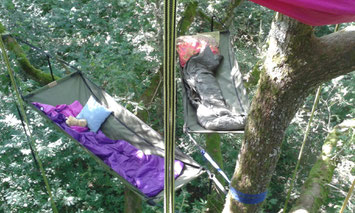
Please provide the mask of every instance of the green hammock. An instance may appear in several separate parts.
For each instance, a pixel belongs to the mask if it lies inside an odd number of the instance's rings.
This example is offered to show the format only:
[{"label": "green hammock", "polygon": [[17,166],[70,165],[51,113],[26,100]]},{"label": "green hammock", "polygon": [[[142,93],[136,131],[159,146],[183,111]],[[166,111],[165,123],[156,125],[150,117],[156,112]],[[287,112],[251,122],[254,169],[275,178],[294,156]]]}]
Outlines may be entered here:
[{"label": "green hammock", "polygon": [[[222,93],[226,103],[235,114],[241,114],[246,116],[248,111],[249,106],[249,102],[247,94],[243,84],[242,76],[240,72],[239,68],[233,49],[231,45],[230,37],[230,33],[228,31],[224,32],[215,32],[209,33],[204,33],[207,34],[212,35],[219,40],[219,47],[218,47],[220,54],[224,57],[216,72],[215,76],[217,80]],[[192,133],[244,133],[243,129],[230,131],[224,131],[210,130],[206,129],[199,124],[197,120],[196,110],[194,106],[190,103],[183,81],[182,82],[182,91],[184,111],[184,131]]]},{"label": "green hammock", "polygon": [[[84,104],[91,95],[95,96],[101,104],[113,111],[101,127],[102,132],[108,137],[114,140],[124,140],[147,154],[152,154],[160,156],[164,156],[164,145],[163,138],[154,130],[143,122],[133,114],[115,101],[109,94],[90,81],[78,71],[67,76],[57,81],[55,81],[43,87],[24,97],[25,102],[37,111],[45,118],[51,121],[42,111],[33,106],[32,102],[38,102],[43,104],[47,104],[55,106],[61,104],[70,104],[76,100]],[[176,149],[176,160],[182,161],[185,165],[181,175],[176,179],[175,188],[179,188],[205,172],[205,170],[189,156]],[[115,172],[98,157],[93,154],[67,133],[63,129],[56,125],[55,126],[61,131],[65,133],[85,150],[107,170],[114,176],[120,178],[129,187],[138,194],[145,200],[153,200],[160,199],[163,195],[163,191],[153,197],[148,197],[141,192],[122,177]]]}]

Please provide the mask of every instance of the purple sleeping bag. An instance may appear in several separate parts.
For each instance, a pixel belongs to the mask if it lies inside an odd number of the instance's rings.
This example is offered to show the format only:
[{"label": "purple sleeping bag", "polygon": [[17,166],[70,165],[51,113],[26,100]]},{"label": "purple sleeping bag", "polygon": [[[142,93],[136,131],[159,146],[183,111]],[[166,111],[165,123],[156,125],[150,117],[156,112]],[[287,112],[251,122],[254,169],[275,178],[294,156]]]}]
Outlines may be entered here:
[{"label": "purple sleeping bag", "polygon": [[[149,197],[153,197],[164,189],[164,160],[162,157],[155,155],[146,155],[143,152],[127,142],[123,140],[113,140],[105,136],[101,130],[96,133],[90,131],[85,127],[74,126],[70,127],[65,123],[67,117],[72,116],[76,117],[83,108],[79,101],[75,101],[69,105],[64,104],[55,106],[33,102],[34,105],[43,112],[54,122],[75,139],[79,141],[84,146],[109,166],[116,172],[130,183],[137,188],[144,194]],[[182,172],[184,165],[181,161],[175,159],[175,178],[177,178]]]}]

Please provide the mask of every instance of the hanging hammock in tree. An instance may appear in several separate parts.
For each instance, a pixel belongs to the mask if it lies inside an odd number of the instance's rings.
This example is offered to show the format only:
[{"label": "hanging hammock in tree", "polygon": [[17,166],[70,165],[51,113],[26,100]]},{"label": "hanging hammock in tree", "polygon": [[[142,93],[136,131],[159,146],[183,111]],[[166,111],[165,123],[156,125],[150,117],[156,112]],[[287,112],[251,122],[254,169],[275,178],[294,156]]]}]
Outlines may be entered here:
[{"label": "hanging hammock in tree", "polygon": [[202,133],[211,133],[215,132],[222,133],[232,132],[237,133],[243,132],[249,104],[247,94],[244,88],[242,78],[230,41],[230,32],[216,32],[199,34],[192,36],[182,36],[177,39],[177,49],[181,66],[182,88],[184,111],[184,118],[185,122],[184,127],[185,132]]},{"label": "hanging hammock in tree", "polygon": [[276,11],[284,14],[299,21],[309,25],[316,26],[342,23],[355,21],[355,0],[249,0],[251,1]]},{"label": "hanging hammock in tree", "polygon": [[[113,98],[85,77],[78,71],[47,85],[24,97],[25,102],[31,106],[43,116],[53,122],[59,129],[81,145],[86,151],[114,176],[119,178],[125,183],[134,191],[140,195],[146,200],[154,200],[163,196],[164,182],[164,143],[162,137],[155,131],[122,106],[117,103]],[[191,158],[177,149],[176,154],[175,167],[176,189],[181,187],[204,172],[203,168]],[[76,126],[70,126],[65,122],[70,116],[87,119],[88,127]],[[101,119],[102,124],[97,122]]]}]

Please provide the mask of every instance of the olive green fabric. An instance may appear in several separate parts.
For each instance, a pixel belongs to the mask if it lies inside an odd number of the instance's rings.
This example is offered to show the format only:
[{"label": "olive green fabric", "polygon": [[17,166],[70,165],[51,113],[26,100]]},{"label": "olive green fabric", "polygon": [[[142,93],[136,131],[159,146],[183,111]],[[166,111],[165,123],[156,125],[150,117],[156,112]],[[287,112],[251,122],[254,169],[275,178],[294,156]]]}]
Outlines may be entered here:
[{"label": "olive green fabric", "polygon": [[[238,64],[235,58],[234,52],[230,40],[230,32],[215,32],[207,34],[212,35],[216,38],[219,38],[219,48],[220,54],[224,57],[216,72],[216,77],[224,98],[231,111],[235,114],[247,115],[249,103],[246,91],[243,85],[242,76],[240,72]],[[184,127],[184,131],[195,133],[242,133],[243,129],[236,131],[220,131],[208,130],[204,128],[198,123],[196,113],[196,109],[192,105],[189,100],[187,96],[185,87],[182,84],[182,90],[184,110],[184,116],[185,122]]]},{"label": "olive green fabric", "polygon": [[[106,136],[112,139],[117,140],[121,139],[127,141],[136,147],[140,149],[146,154],[154,154],[164,157],[164,141],[160,134],[143,122],[132,113],[119,104],[109,95],[103,90],[83,76],[80,72],[76,72],[57,81],[53,82],[30,94],[24,97],[26,103],[31,104],[33,102],[37,102],[50,105],[69,104],[77,100],[84,106],[91,95],[93,95],[97,100],[99,102],[107,108],[113,111],[100,128]],[[184,154],[178,149],[176,149],[176,159],[186,163],[182,173],[175,182],[176,188],[180,187],[202,174],[204,172],[199,164],[195,162],[192,158]],[[162,192],[155,197],[160,197],[164,194]]]}]

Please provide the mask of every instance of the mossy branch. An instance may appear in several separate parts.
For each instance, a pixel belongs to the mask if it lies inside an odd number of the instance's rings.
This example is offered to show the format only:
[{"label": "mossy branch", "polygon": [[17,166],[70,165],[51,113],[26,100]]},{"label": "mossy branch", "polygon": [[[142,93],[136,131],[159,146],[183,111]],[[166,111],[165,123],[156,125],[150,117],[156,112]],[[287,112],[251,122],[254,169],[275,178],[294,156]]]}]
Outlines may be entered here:
[{"label": "mossy branch", "polygon": [[232,23],[234,16],[234,12],[235,8],[239,6],[243,1],[244,0],[231,0],[231,2],[226,10],[226,14],[224,19],[222,20],[222,24],[228,28],[229,28],[229,27]]},{"label": "mossy branch", "polygon": [[196,1],[192,1],[188,3],[185,8],[184,13],[181,20],[180,20],[178,24],[179,28],[178,35],[185,35],[193,22],[197,12],[198,2]]},{"label": "mossy branch", "polygon": [[[36,81],[42,85],[45,85],[51,82],[52,82],[52,77],[50,74],[46,73],[39,69],[38,69],[31,64],[26,55],[21,47],[13,37],[9,36],[3,36],[3,39],[7,49],[12,52],[16,56],[16,60],[17,64],[26,75],[27,76],[35,81]],[[54,79],[57,80],[60,78],[54,75]]]},{"label": "mossy branch", "polygon": [[[220,135],[216,133],[211,133],[213,134],[206,134],[206,149],[207,153],[211,156],[220,167],[222,170],[223,168],[223,158],[221,148],[221,139]],[[207,206],[209,210],[205,211],[208,212],[221,212],[223,209],[223,205],[225,201],[225,195],[217,190],[213,190],[207,197]],[[217,174],[217,179],[224,185],[225,185],[225,181],[221,175]],[[212,169],[212,166],[210,166],[210,169]]]},{"label": "mossy branch", "polygon": [[[341,124],[335,127],[333,131],[329,133],[323,145],[321,154],[316,162],[312,168],[309,174],[308,178],[304,184],[302,192],[295,205],[290,212],[297,212],[300,210],[311,213],[312,212],[318,212],[320,207],[324,203],[328,196],[328,184],[331,182],[336,164],[335,156],[337,152],[338,142],[340,140],[341,136],[348,133],[350,128],[355,128],[355,118],[344,122]],[[347,123],[350,123],[350,125],[343,125]]]},{"label": "mossy branch", "polygon": [[[202,10],[197,10],[197,15],[203,20],[209,23],[210,23],[212,19],[213,18],[203,12]],[[222,23],[218,22],[214,22],[214,28],[217,30],[221,31],[225,30]]]},{"label": "mossy branch", "polygon": [[[232,23],[234,17],[234,10],[244,1],[242,0],[231,0],[229,5],[226,10],[224,18],[219,22],[214,22],[214,28],[217,30],[221,31],[229,29],[229,28]],[[201,10],[197,10],[197,13],[200,18],[205,21],[210,23],[212,19],[213,18],[206,14]]]}]

